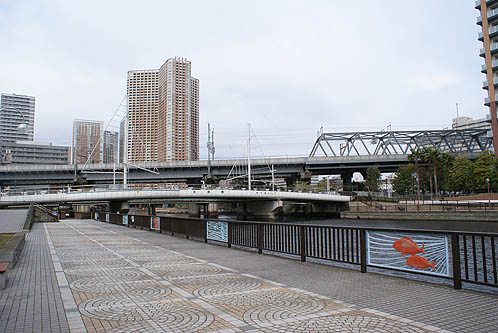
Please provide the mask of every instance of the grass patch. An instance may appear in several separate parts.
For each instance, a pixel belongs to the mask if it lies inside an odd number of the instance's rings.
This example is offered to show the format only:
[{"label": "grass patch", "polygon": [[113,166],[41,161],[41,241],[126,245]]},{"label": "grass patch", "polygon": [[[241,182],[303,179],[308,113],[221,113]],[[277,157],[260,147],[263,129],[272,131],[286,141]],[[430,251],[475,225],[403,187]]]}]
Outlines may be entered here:
[{"label": "grass patch", "polygon": [[1,233],[0,236],[0,250],[3,247],[14,234],[12,233]]}]

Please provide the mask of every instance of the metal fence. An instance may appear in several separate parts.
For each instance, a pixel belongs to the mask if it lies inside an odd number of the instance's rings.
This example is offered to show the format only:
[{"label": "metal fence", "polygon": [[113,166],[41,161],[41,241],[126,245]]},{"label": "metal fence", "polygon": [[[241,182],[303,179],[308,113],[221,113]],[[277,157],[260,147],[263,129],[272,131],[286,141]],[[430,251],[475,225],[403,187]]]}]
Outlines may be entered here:
[{"label": "metal fence", "polygon": [[479,212],[498,211],[498,203],[483,200],[481,201],[434,200],[408,200],[396,202],[386,202],[373,200],[371,201],[361,200],[363,201],[354,201],[349,203],[349,212],[377,212],[375,213],[383,212],[389,213],[394,212]]},{"label": "metal fence", "polygon": [[[128,215],[126,226],[194,238],[205,241],[215,241],[226,243],[227,247],[237,246],[256,249],[260,253],[281,253],[295,256],[304,262],[308,258],[312,258],[348,264],[358,267],[363,274],[371,267],[379,269],[398,270],[411,274],[431,274],[435,277],[451,280],[455,289],[462,289],[462,282],[498,288],[497,260],[498,234],[470,232],[453,232],[433,230],[396,229],[316,225],[225,220],[217,220],[213,223],[225,225],[227,232],[226,238],[209,238],[208,233],[208,224],[214,221],[198,218],[160,216],[157,226],[153,225],[153,217],[141,215]],[[396,253],[403,265],[380,265],[373,260],[379,254],[375,239],[380,235],[387,238],[387,245],[380,245],[381,255],[378,260],[392,260],[382,253]],[[122,215],[106,213],[93,213],[93,218],[103,222],[122,225],[125,220]],[[437,255],[439,264],[446,264],[444,274],[433,274],[430,268],[435,269],[435,262],[426,261],[422,256]],[[445,251],[438,253],[429,246],[439,240]],[[405,250],[397,248],[396,242],[406,243],[406,253],[395,252]],[[406,269],[405,261],[417,269]],[[428,240],[424,242],[415,240],[417,237]]]}]

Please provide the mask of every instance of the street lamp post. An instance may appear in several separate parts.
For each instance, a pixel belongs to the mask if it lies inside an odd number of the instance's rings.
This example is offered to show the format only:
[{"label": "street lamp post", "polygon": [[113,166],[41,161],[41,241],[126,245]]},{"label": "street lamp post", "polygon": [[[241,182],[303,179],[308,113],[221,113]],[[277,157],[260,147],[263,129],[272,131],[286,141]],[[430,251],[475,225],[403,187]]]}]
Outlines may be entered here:
[{"label": "street lamp post", "polygon": [[[29,128],[24,115],[20,110],[14,107],[0,107],[0,111],[5,110],[13,110],[17,112],[21,115],[22,119],[22,123],[20,123],[17,127],[18,131],[22,134],[23,134],[27,133]],[[4,155],[2,151],[1,142],[1,138],[0,140],[0,153],[1,159],[0,164],[3,164],[5,156]]]},{"label": "street lamp post", "polygon": [[23,134],[27,132],[29,128],[24,115],[20,110],[14,107],[0,107],[0,111],[5,110],[14,110],[18,112],[21,115],[22,119],[22,123],[17,126],[18,130]]}]

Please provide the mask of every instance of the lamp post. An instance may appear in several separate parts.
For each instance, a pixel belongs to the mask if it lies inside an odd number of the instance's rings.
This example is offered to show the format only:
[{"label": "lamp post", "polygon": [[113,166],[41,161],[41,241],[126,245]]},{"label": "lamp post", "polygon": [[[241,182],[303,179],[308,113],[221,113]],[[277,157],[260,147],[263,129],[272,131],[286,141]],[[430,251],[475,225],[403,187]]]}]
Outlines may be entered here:
[{"label": "lamp post", "polygon": [[[14,107],[0,107],[0,111],[5,110],[13,110],[17,112],[21,115],[22,119],[22,123],[21,123],[17,126],[17,130],[22,134],[28,133],[27,132],[29,128],[24,115],[20,110]],[[3,164],[5,156],[2,151],[3,150],[1,146],[1,138],[0,140],[0,153],[1,157],[0,164]]]},{"label": "lamp post", "polygon": [[5,110],[14,110],[18,112],[21,115],[22,119],[22,123],[20,123],[17,128],[22,134],[23,134],[27,132],[29,128],[24,115],[20,110],[14,107],[0,107],[0,111]]}]

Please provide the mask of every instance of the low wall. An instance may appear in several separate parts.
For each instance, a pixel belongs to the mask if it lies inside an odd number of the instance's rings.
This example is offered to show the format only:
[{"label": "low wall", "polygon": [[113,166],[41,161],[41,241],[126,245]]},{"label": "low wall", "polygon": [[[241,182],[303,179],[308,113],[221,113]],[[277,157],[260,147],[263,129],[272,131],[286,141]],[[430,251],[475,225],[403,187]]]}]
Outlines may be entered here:
[{"label": "low wall", "polygon": [[14,267],[17,262],[25,243],[25,232],[19,232],[12,236],[4,246],[0,250],[0,262],[4,262],[9,263],[9,268]]},{"label": "low wall", "polygon": [[341,218],[348,219],[372,219],[405,220],[443,221],[462,221],[469,222],[467,221],[484,222],[498,222],[498,212],[494,211],[490,212],[416,212],[353,212],[345,211],[341,213]]}]

